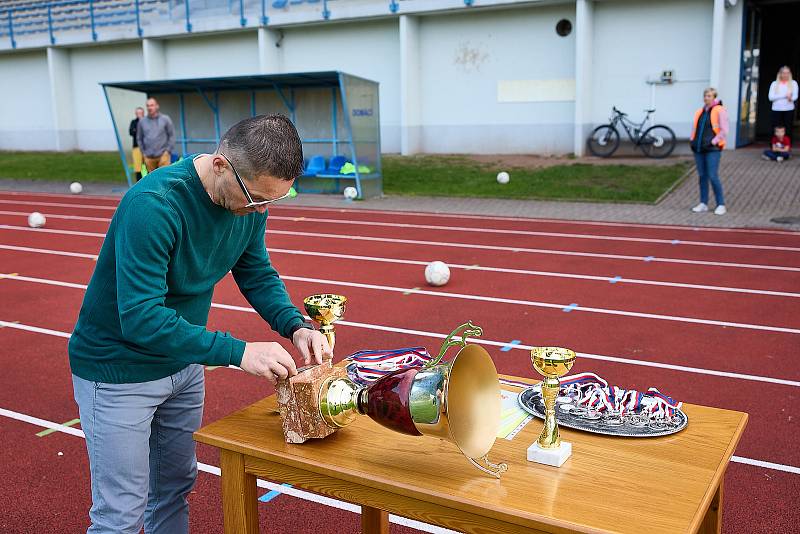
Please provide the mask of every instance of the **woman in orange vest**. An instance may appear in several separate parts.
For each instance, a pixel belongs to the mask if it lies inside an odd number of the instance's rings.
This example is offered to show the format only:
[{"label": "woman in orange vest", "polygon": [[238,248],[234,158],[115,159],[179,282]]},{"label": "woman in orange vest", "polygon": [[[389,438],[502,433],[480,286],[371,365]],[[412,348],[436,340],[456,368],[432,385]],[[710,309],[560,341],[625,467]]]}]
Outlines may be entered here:
[{"label": "woman in orange vest", "polygon": [[727,112],[718,98],[716,89],[707,87],[704,91],[704,105],[695,112],[690,139],[690,145],[694,155],[699,178],[700,198],[700,203],[691,210],[696,213],[708,211],[709,191],[709,181],[713,189],[717,205],[713,213],[723,216],[726,212],[722,186],[718,173],[721,152],[724,148],[728,131],[728,117]]}]

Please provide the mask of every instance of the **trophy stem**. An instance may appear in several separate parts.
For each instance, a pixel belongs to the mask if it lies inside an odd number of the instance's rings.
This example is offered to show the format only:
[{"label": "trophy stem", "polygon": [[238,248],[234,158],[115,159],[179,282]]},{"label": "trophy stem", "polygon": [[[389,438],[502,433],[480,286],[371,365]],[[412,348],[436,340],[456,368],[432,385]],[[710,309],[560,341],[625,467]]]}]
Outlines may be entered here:
[{"label": "trophy stem", "polygon": [[332,351],[334,349],[335,341],[335,330],[333,324],[323,324],[320,328],[320,332],[324,334],[328,342]]},{"label": "trophy stem", "polygon": [[546,376],[541,385],[543,400],[545,407],[545,418],[543,430],[537,441],[540,447],[546,449],[551,449],[558,448],[561,442],[556,417],[555,406],[560,387],[560,383],[558,378],[553,376]]}]

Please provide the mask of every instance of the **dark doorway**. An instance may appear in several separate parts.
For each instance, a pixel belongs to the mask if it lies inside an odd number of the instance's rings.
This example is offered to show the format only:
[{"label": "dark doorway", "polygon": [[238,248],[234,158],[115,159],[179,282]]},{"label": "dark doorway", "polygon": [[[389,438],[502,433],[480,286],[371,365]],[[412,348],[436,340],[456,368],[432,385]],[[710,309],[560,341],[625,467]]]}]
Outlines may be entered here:
[{"label": "dark doorway", "polygon": [[[769,140],[772,134],[771,115],[771,104],[768,98],[769,85],[775,80],[780,67],[787,64],[792,71],[793,79],[800,80],[800,0],[763,0],[754,2],[750,7],[758,12],[761,20],[759,65],[758,96],[756,123],[756,140]],[[797,122],[798,116],[795,108],[795,121],[794,134],[798,133]],[[789,135],[795,140],[796,135]]]}]

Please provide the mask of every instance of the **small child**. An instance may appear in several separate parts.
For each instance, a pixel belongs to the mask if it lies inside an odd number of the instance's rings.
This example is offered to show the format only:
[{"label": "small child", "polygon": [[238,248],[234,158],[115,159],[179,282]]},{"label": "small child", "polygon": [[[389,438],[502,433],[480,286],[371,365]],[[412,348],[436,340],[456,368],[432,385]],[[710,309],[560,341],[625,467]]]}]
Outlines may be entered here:
[{"label": "small child", "polygon": [[766,160],[771,160],[781,162],[791,157],[791,141],[789,137],[785,135],[785,127],[781,126],[776,126],[774,130],[774,135],[771,141],[771,150],[765,150],[763,153],[762,158]]}]

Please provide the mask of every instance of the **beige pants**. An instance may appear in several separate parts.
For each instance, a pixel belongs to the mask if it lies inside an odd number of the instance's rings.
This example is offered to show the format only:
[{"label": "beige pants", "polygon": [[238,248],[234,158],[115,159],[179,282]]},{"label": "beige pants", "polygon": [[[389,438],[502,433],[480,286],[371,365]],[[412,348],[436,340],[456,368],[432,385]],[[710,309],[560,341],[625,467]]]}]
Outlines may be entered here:
[{"label": "beige pants", "polygon": [[132,156],[134,173],[141,173],[141,170],[143,162],[143,156],[141,151],[139,147],[132,147]]},{"label": "beige pants", "polygon": [[170,165],[170,153],[166,151],[161,154],[161,156],[156,158],[152,158],[145,156],[144,161],[147,168],[148,172],[151,172],[158,168],[163,167]]}]

